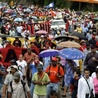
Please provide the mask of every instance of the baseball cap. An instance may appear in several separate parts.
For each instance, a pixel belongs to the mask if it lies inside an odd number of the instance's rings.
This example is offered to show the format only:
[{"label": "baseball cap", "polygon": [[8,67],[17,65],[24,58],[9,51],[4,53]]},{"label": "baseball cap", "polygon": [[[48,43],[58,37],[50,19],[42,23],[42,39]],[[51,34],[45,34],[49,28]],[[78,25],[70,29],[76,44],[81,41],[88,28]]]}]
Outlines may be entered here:
[{"label": "baseball cap", "polygon": [[19,72],[15,72],[14,75],[14,79],[19,79],[20,77],[20,73]]},{"label": "baseball cap", "polygon": [[41,64],[40,63],[37,67],[37,69],[43,69],[43,65]]},{"label": "baseball cap", "polygon": [[53,61],[57,61],[57,58],[56,57],[52,57],[51,61],[52,60]]}]

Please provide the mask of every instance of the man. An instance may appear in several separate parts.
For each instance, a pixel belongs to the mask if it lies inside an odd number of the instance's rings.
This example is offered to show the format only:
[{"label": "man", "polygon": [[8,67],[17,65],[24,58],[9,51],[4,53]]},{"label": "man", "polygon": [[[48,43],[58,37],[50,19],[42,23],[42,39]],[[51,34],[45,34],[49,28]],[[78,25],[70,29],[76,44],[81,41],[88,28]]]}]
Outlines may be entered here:
[{"label": "man", "polygon": [[4,77],[6,74],[5,69],[2,63],[0,61],[0,98],[1,98],[1,93],[2,87],[3,85]]},{"label": "man", "polygon": [[32,81],[33,82],[35,86],[33,96],[33,98],[46,98],[46,94],[47,92],[46,87],[47,89],[47,84],[51,83],[50,82],[50,80],[47,74],[48,73],[43,72],[43,65],[39,64],[37,68],[38,69],[38,73],[37,71],[33,76]]},{"label": "man", "polygon": [[21,53],[19,56],[19,60],[17,60],[17,65],[22,67],[22,71],[23,79],[25,79],[27,68],[27,64],[25,60],[23,60],[23,55]]},{"label": "man", "polygon": [[31,82],[31,78],[30,69],[29,67],[30,63],[34,62],[36,60],[37,56],[36,54],[32,52],[31,48],[28,48],[27,52],[24,54],[24,59],[27,63],[28,64],[27,69],[27,75],[26,73],[27,77],[28,84],[30,87]]},{"label": "man", "polygon": [[28,86],[22,79],[21,81],[21,76],[19,72],[15,72],[17,73],[14,73],[14,79],[11,83],[10,81],[10,85],[8,87],[8,98],[30,98],[30,91]]},{"label": "man", "polygon": [[[41,61],[40,62],[38,58],[37,60],[36,60],[32,63],[30,65],[30,71],[32,75],[31,74],[32,77],[30,78],[32,78],[34,74],[38,71],[37,68],[39,64],[42,64],[43,65]],[[33,97],[33,94],[35,85],[32,83],[31,82],[30,89],[31,97]]]},{"label": "man", "polygon": [[18,66],[14,65],[12,65],[11,68],[10,73],[6,75],[4,82],[3,90],[2,94],[2,98],[6,98],[7,94],[5,93],[9,90],[7,88],[10,82],[13,81],[13,77],[14,73],[18,71]]},{"label": "man", "polygon": [[35,60],[37,56],[36,54],[32,52],[31,48],[28,48],[27,52],[24,54],[24,60],[26,60],[27,64],[30,63],[30,60],[31,62]]},{"label": "man", "polygon": [[86,58],[85,59],[84,64],[89,70],[91,75],[94,71],[95,73],[95,70],[98,64],[98,53],[96,53],[96,47],[95,46],[91,46],[91,52],[87,54]]},{"label": "man", "polygon": [[[90,71],[87,69],[85,69],[84,72],[84,77],[80,78],[78,84],[78,93],[77,97],[80,98],[90,98],[91,92],[90,94],[91,90],[94,90],[93,80],[92,79],[89,75],[90,75]],[[90,90],[89,88],[90,85]],[[87,85],[89,84],[89,86]],[[87,83],[88,81],[88,84]]]},{"label": "man", "polygon": [[50,83],[51,82],[48,86],[47,84],[47,97],[49,97],[50,91],[53,90],[55,90],[58,94],[60,83],[60,79],[64,76],[64,72],[61,66],[57,64],[57,58],[56,57],[52,57],[51,61],[51,65],[48,66],[45,71],[48,75],[50,79]]}]

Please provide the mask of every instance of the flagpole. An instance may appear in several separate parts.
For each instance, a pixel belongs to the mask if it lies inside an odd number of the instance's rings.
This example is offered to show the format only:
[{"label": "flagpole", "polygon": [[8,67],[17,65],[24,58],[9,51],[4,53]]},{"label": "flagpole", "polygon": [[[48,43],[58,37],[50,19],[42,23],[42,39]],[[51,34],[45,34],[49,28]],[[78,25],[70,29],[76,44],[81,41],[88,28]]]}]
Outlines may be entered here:
[{"label": "flagpole", "polygon": [[79,12],[81,8],[81,2],[79,2]]}]

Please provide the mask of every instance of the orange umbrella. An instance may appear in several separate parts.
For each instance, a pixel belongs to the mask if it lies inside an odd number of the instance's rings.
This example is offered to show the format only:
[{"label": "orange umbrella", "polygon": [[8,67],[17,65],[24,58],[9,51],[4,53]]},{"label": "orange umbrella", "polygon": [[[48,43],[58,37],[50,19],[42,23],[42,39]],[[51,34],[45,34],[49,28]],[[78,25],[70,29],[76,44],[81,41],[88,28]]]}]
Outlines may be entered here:
[{"label": "orange umbrella", "polygon": [[82,46],[78,43],[73,41],[64,41],[66,42],[61,42],[56,46],[63,48],[67,47],[68,48],[80,48]]}]

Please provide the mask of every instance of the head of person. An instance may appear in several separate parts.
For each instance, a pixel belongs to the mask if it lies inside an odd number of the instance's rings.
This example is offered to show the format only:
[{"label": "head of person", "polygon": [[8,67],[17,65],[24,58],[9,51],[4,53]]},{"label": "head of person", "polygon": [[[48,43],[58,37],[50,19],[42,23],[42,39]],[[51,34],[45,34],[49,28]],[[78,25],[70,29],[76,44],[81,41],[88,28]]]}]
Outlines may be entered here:
[{"label": "head of person", "polygon": [[16,65],[11,65],[11,71],[9,71],[13,74],[18,71],[18,66]]},{"label": "head of person", "polygon": [[20,78],[21,76],[19,72],[15,72],[14,75],[14,80],[17,84],[20,80]]},{"label": "head of person", "polygon": [[91,51],[92,53],[96,53],[96,47],[92,45],[91,47]]},{"label": "head of person", "polygon": [[56,57],[52,57],[51,60],[52,66],[54,66],[54,68],[57,64],[57,58]]},{"label": "head of person", "polygon": [[85,68],[87,69],[84,69],[84,74],[85,78],[87,78],[88,79],[90,75],[90,73],[89,69]]},{"label": "head of person", "polygon": [[78,70],[74,71],[74,76],[75,78],[79,78],[81,75],[81,74],[80,70],[76,69]]},{"label": "head of person", "polygon": [[15,59],[12,59],[10,62],[11,65],[17,65],[17,63]]},{"label": "head of person", "polygon": [[22,61],[23,59],[23,55],[21,53],[19,56],[19,61]]},{"label": "head of person", "polygon": [[31,48],[28,48],[27,53],[30,55],[32,51]]},{"label": "head of person", "polygon": [[57,92],[55,90],[51,90],[50,93],[50,98],[57,98]]},{"label": "head of person", "polygon": [[96,76],[98,79],[98,66],[97,66],[95,72],[96,72]]},{"label": "head of person", "polygon": [[42,64],[38,64],[37,67],[38,73],[42,73],[43,71],[43,65]]}]

